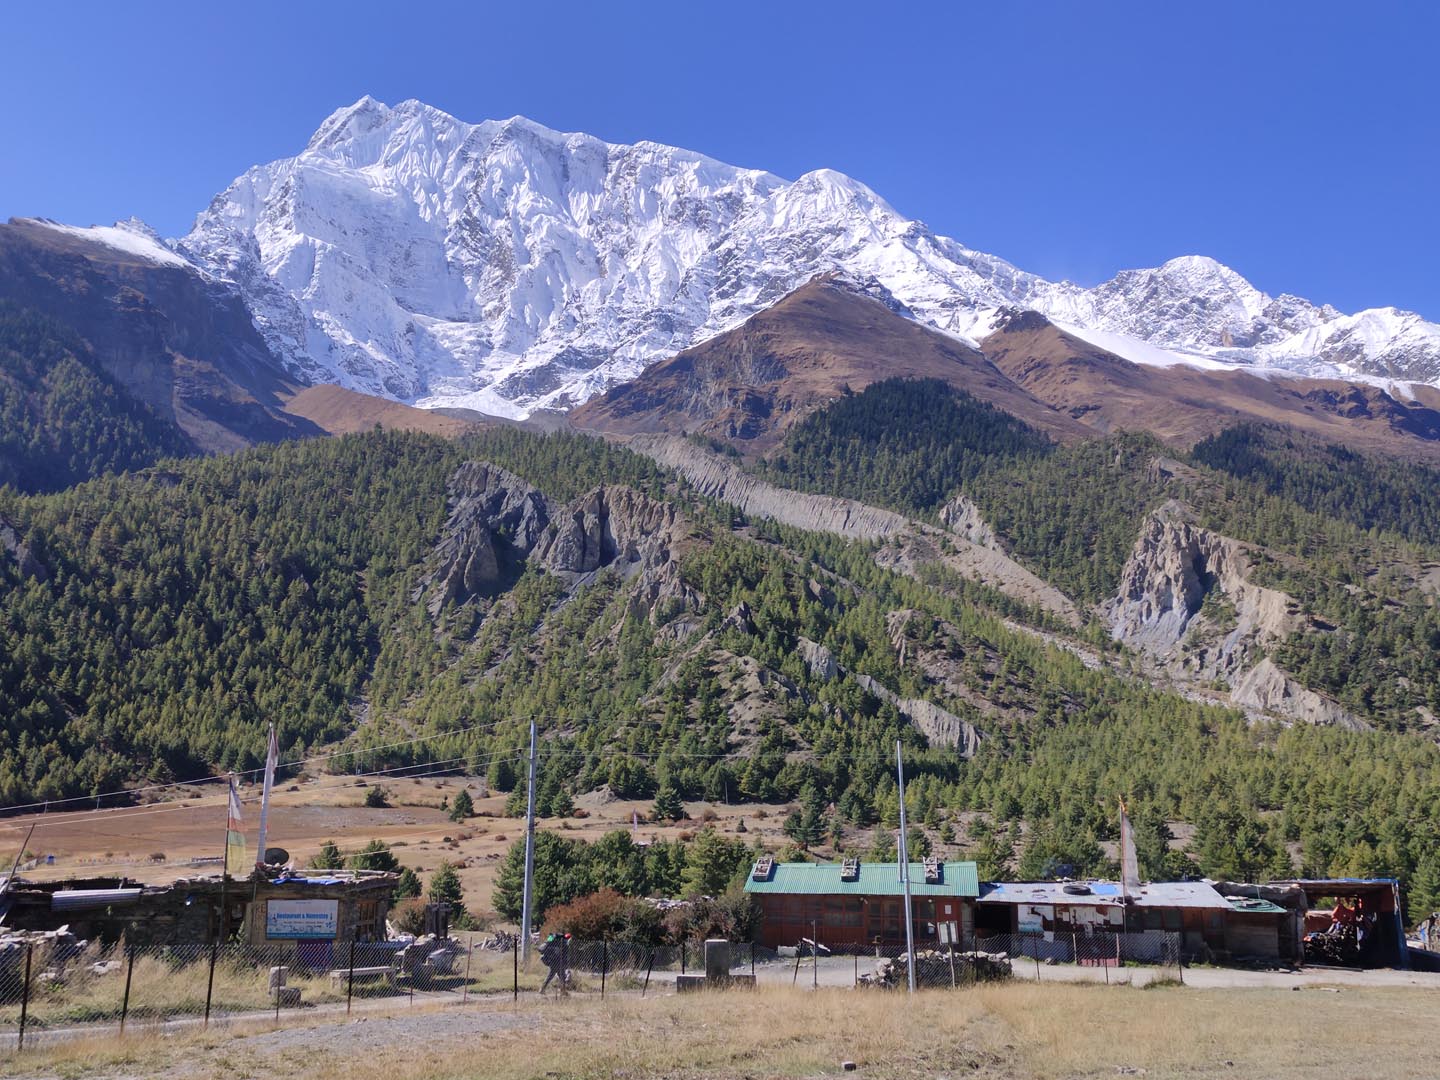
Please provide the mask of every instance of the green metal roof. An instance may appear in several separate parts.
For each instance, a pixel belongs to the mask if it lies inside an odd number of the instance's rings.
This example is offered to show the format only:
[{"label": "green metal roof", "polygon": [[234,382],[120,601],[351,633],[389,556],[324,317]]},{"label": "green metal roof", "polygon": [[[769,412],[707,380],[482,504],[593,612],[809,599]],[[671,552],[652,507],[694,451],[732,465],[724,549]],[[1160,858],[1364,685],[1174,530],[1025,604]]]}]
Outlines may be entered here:
[{"label": "green metal roof", "polygon": [[[890,896],[903,896],[904,889],[899,877],[899,863],[869,863],[861,861],[857,881],[841,881],[842,864],[775,863],[770,878],[765,881],[755,881],[752,874],[746,878],[745,891],[759,894]],[[944,862],[941,882],[934,884],[926,884],[923,863],[910,863],[911,893],[915,896],[977,897],[979,893],[978,871],[974,861]]]},{"label": "green metal roof", "polygon": [[1226,898],[1229,902],[1232,908],[1241,913],[1272,914],[1284,914],[1286,909],[1273,903],[1260,898],[1230,896]]}]

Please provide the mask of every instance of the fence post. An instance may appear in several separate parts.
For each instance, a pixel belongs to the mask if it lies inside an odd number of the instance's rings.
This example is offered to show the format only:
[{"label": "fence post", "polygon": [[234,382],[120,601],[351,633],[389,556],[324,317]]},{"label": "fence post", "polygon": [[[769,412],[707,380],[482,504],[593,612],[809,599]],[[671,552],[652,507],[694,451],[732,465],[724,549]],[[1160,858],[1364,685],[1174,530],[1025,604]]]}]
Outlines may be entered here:
[{"label": "fence post", "polygon": [[122,1010],[120,1020],[120,1034],[123,1035],[128,1014],[128,1007],[133,973],[134,953],[134,945],[127,945],[127,963],[126,978],[122,1001]]},{"label": "fence post", "polygon": [[854,956],[854,985],[858,988],[858,948]]},{"label": "fence post", "polygon": [[644,985],[642,989],[642,999],[648,991],[648,985],[653,969],[655,954],[655,948],[653,945],[649,947],[649,956]]},{"label": "fence post", "polygon": [[467,942],[467,960],[464,978],[464,985],[462,991],[462,1004],[468,1003],[468,991],[470,979],[471,963],[473,957],[474,945],[473,938]]},{"label": "fence post", "polygon": [[206,1000],[202,1027],[207,1028],[212,1006],[214,974],[216,965],[218,949],[218,942],[212,942],[209,963]]},{"label": "fence post", "polygon": [[818,952],[819,948],[818,935],[818,927],[816,922],[812,920],[812,989],[818,989]]},{"label": "fence post", "polygon": [[608,971],[608,939],[602,939],[602,946],[601,997],[603,1001],[605,994],[607,973]]},{"label": "fence post", "polygon": [[351,1013],[352,1005],[356,942],[353,938],[350,942],[347,987],[347,1018]]},{"label": "fence post", "polygon": [[22,999],[17,1040],[17,1053],[23,1049],[23,1043],[28,1014],[28,1004],[30,993],[31,969],[34,944],[32,943],[27,944],[24,981],[22,989]]},{"label": "fence post", "polygon": [[953,937],[952,935],[949,944],[949,961],[951,984],[952,989],[956,988],[955,950]]},{"label": "fence post", "polygon": [[756,962],[755,955],[756,943],[752,940],[749,944],[752,984],[755,980],[756,972]]},{"label": "fence post", "polygon": [[513,965],[513,1000],[518,1003],[518,968],[520,945],[518,938],[512,951]]},{"label": "fence post", "polygon": [[1037,983],[1041,981],[1040,965],[1039,948],[1039,944],[1042,939],[1041,934],[1037,932],[1033,936],[1033,953],[1035,962],[1036,976]]},{"label": "fence post", "polygon": [[686,944],[684,938],[682,937],[680,949],[681,969],[681,974],[686,974]]}]

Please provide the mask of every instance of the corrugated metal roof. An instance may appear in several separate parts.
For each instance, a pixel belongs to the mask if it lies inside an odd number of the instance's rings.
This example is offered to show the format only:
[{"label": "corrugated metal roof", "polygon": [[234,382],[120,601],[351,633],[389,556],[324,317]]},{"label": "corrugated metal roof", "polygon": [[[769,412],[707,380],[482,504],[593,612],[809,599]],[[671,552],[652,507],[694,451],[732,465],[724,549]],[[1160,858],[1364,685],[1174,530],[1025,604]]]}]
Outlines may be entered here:
[{"label": "corrugated metal roof", "polygon": [[52,910],[75,910],[108,906],[137,902],[143,890],[139,887],[126,888],[74,890],[58,890],[51,895]]},{"label": "corrugated metal roof", "polygon": [[[1062,905],[1086,907],[1122,906],[1121,888],[1118,884],[1105,882],[1052,882],[1006,883],[987,883],[979,899],[985,903]],[[1065,891],[1065,885],[1085,887],[1089,892],[1079,893]]]},{"label": "corrugated metal roof", "polygon": [[[757,881],[747,877],[745,888],[747,892],[762,894],[888,896],[902,896],[905,888],[899,879],[899,863],[869,863],[861,861],[856,881],[841,881],[841,864],[776,863],[768,881]],[[926,883],[923,863],[910,863],[911,892],[913,896],[947,896],[974,897],[979,894],[978,872],[974,861],[943,862],[941,882],[933,884]]]},{"label": "corrugated metal roof", "polygon": [[[1102,881],[1075,882],[988,883],[979,899],[983,903],[1064,905],[1074,907],[1103,907],[1124,905],[1125,892],[1119,883]],[[1146,884],[1128,894],[1130,902],[1138,907],[1228,910],[1230,906],[1226,898],[1220,895],[1209,882],[1163,882]]]},{"label": "corrugated metal roof", "polygon": [[1230,905],[1227,899],[1216,890],[1211,883],[1203,882],[1168,882],[1143,885],[1138,893],[1132,894],[1135,905],[1142,907],[1168,907],[1197,909],[1230,910]]}]

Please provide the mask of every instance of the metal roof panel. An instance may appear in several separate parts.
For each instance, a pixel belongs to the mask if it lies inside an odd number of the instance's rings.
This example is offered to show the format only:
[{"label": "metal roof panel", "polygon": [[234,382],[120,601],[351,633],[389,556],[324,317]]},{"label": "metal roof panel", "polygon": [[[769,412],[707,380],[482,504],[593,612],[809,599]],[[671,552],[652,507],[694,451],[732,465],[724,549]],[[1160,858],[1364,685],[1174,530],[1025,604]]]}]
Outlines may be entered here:
[{"label": "metal roof panel", "polygon": [[[902,896],[905,888],[899,880],[899,863],[868,863],[861,860],[856,881],[841,880],[842,863],[776,863],[769,881],[757,881],[747,877],[745,891],[758,894],[888,896]],[[923,864],[911,862],[910,866],[911,892],[913,896],[976,897],[979,893],[978,871],[974,861],[944,862],[940,883],[926,883]]]}]

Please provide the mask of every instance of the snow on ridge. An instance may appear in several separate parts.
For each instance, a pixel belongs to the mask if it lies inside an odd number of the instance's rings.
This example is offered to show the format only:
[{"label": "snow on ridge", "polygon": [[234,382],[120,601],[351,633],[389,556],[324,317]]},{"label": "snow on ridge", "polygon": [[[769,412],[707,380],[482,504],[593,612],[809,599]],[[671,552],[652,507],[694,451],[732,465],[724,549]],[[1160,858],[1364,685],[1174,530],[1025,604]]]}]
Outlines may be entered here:
[{"label": "snow on ridge", "polygon": [[67,225],[41,218],[25,219],[47,229],[105,246],[160,265],[197,269],[193,264],[170,248],[147,226],[135,219],[108,226],[79,226]]},{"label": "snow on ridge", "polygon": [[1440,327],[1392,309],[1347,316],[1292,296],[1269,297],[1228,267],[1202,255],[1180,256],[1157,268],[1125,271],[1093,289],[1047,281],[906,219],[864,183],[824,168],[790,181],[659,143],[613,144],[582,133],[563,133],[523,117],[469,124],[415,99],[389,107],[368,96],[327,116],[300,155],[250,169],[212,202],[176,248],[241,291],[270,347],[299,375],[426,406],[453,404],[521,417],[536,408],[567,408],[684,348],[732,327],[820,273],[839,272],[882,289],[913,318],[967,341],[984,336],[1000,308],[1030,308],[1122,356],[1253,371],[1440,383]]}]

